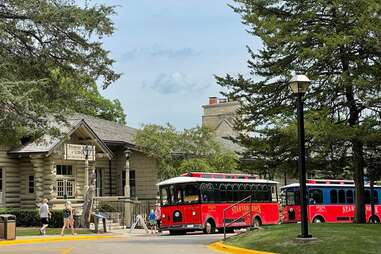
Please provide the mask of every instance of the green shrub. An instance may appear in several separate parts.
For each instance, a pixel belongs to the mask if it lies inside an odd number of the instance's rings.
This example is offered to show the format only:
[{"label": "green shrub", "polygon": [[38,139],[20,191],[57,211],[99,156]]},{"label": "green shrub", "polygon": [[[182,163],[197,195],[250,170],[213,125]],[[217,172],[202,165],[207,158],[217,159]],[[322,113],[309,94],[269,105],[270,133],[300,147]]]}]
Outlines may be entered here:
[{"label": "green shrub", "polygon": [[105,203],[100,203],[102,204],[98,205],[97,210],[97,212],[118,212],[118,210],[113,206],[109,204]]},{"label": "green shrub", "polygon": [[[21,227],[36,227],[40,226],[40,222],[39,213],[38,209],[26,209],[10,208],[6,208],[4,209],[0,209],[0,214],[11,214],[16,216],[16,226]],[[51,217],[49,221],[49,227],[54,228],[58,228],[63,226],[63,210],[52,210],[51,213]]]}]

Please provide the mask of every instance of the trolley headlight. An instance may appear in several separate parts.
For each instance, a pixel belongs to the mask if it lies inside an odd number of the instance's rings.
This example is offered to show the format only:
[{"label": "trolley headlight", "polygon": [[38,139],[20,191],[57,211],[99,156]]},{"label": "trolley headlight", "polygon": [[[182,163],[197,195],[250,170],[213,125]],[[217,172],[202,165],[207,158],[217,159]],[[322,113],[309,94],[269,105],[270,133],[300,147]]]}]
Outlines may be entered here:
[{"label": "trolley headlight", "polygon": [[195,216],[196,214],[196,212],[194,211],[192,211],[192,215]]},{"label": "trolley headlight", "polygon": [[165,214],[162,214],[162,218],[165,218]]}]

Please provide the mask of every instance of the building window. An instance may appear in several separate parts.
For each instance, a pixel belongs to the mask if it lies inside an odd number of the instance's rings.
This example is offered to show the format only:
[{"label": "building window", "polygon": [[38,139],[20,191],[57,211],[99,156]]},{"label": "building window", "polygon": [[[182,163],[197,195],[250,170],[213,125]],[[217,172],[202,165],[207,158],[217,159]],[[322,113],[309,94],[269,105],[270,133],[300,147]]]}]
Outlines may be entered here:
[{"label": "building window", "polygon": [[136,181],[135,170],[130,170],[129,173],[129,177],[130,193],[131,197],[135,197],[136,195]]},{"label": "building window", "polygon": [[4,169],[0,168],[0,203],[4,202],[3,201],[3,188],[4,184],[3,183],[4,179],[3,174],[3,170]]},{"label": "building window", "polygon": [[70,198],[75,198],[75,179],[73,173],[72,165],[56,165],[56,173],[57,177],[56,184],[57,194],[57,198],[61,198],[65,199]]},{"label": "building window", "polygon": [[56,174],[58,175],[67,176],[71,176],[73,175],[72,166],[70,165],[56,165]]},{"label": "building window", "polygon": [[3,171],[0,167],[0,193],[2,193],[3,189]]},{"label": "building window", "polygon": [[33,194],[35,191],[35,179],[33,175],[29,175],[31,176],[28,176],[28,192],[29,194]]},{"label": "building window", "polygon": [[122,175],[121,179],[122,183],[121,184],[121,188],[122,196],[125,196],[125,192],[126,180],[126,176],[125,171],[126,173],[125,169],[123,172],[122,170]]}]

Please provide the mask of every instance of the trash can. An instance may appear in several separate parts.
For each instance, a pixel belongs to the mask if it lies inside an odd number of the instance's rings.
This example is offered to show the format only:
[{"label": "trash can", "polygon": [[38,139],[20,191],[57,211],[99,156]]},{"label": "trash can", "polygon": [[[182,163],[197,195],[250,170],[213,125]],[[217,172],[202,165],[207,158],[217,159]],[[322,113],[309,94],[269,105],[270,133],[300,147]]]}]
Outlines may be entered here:
[{"label": "trash can", "polygon": [[11,240],[17,239],[16,238],[16,216],[14,215],[7,214],[3,214],[1,215],[0,216],[0,239]]}]

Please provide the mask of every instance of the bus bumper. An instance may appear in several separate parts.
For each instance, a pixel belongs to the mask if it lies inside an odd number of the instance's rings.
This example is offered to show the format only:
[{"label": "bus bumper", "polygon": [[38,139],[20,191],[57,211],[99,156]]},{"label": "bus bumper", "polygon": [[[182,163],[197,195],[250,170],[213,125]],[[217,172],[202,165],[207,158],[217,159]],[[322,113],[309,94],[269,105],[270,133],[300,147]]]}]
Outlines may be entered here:
[{"label": "bus bumper", "polygon": [[166,226],[164,225],[159,228],[163,231],[165,230],[178,231],[176,230],[183,231],[190,231],[203,230],[203,225],[201,224],[178,224],[180,225],[176,225]]}]

